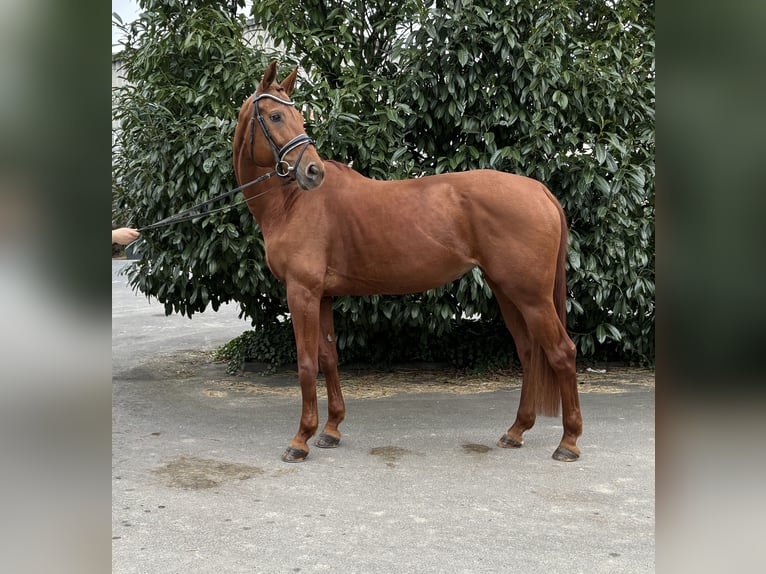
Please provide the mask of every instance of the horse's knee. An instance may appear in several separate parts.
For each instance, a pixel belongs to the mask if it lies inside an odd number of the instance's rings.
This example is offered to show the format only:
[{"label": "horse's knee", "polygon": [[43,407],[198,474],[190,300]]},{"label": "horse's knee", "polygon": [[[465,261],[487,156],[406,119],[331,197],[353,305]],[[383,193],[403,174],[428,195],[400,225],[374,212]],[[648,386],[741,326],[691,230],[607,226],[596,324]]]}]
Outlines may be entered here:
[{"label": "horse's knee", "polygon": [[309,357],[303,358],[299,357],[297,367],[298,365],[298,370],[299,376],[307,376],[316,377],[318,370],[318,362],[316,359]]}]

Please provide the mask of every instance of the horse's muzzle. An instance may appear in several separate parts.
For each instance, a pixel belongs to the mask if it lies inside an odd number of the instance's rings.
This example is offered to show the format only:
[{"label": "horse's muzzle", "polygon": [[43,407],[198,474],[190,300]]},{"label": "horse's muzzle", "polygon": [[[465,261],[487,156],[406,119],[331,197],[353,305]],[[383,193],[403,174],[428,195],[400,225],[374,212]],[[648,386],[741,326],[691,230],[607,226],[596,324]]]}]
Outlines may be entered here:
[{"label": "horse's muzzle", "polygon": [[322,183],[324,179],[325,173],[324,165],[320,162],[309,160],[297,170],[295,174],[296,180],[301,188],[304,190],[309,190],[318,188]]}]

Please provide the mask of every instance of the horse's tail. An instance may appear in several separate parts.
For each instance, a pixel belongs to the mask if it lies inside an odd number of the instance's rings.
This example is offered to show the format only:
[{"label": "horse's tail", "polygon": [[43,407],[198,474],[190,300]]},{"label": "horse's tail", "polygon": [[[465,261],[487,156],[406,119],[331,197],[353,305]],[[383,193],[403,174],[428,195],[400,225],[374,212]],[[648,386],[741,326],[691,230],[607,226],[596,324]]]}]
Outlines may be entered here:
[{"label": "horse's tail", "polygon": [[[530,372],[533,383],[535,409],[537,413],[546,416],[556,417],[560,414],[561,399],[560,388],[555,374],[542,347],[533,338],[532,347]],[[566,270],[566,263],[568,244],[568,227],[565,214],[557,199],[546,189],[547,193],[552,200],[559,213],[561,225],[561,234],[557,259],[553,295],[553,301],[555,309],[562,326],[566,330],[566,301],[567,293]]]},{"label": "horse's tail", "polygon": [[568,247],[568,226],[565,214],[557,200],[555,204],[559,213],[561,224],[561,235],[556,266],[556,272],[554,286],[554,303],[558,317],[565,331],[567,324],[566,300],[567,296],[566,264]]}]

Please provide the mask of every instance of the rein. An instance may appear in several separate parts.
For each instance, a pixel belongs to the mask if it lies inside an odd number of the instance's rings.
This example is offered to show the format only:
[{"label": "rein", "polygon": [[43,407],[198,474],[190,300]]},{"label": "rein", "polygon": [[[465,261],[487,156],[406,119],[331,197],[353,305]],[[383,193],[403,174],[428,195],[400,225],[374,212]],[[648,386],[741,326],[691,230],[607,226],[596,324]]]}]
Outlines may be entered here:
[{"label": "rein", "polygon": [[[236,188],[200,203],[190,208],[149,225],[136,229],[142,232],[194,219],[229,209],[259,198],[277,188],[287,185],[292,181],[286,181],[280,186],[274,186],[256,195],[233,204],[210,210],[198,211],[203,207],[239,192],[246,188],[269,179],[275,175],[281,178],[286,178],[297,169],[308,146],[316,143],[305,132],[296,136],[279,149],[273,139],[258,106],[258,101],[264,98],[268,98],[289,106],[295,106],[294,102],[282,99],[272,95],[264,93],[253,97],[253,114],[251,119],[250,142],[250,158],[255,164],[254,155],[255,121],[257,120],[271,148],[275,162],[274,170]],[[303,146],[295,164],[291,166],[285,159],[286,155],[301,145]]]},{"label": "rein", "polygon": [[195,219],[199,217],[212,214],[233,208],[263,196],[277,188],[288,185],[292,181],[285,181],[279,186],[272,187],[258,194],[240,201],[236,203],[211,210],[198,211],[204,207],[219,200],[239,192],[246,188],[266,180],[278,174],[275,170],[244,184],[232,190],[200,203],[192,207],[154,223],[137,229],[137,231],[141,232]]}]

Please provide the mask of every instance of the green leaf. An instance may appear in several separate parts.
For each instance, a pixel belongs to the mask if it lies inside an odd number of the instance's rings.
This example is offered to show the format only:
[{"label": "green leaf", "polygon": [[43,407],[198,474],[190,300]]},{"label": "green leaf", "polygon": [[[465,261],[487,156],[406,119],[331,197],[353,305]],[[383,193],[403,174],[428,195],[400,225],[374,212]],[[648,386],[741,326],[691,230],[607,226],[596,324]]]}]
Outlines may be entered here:
[{"label": "green leaf", "polygon": [[463,49],[459,49],[458,52],[457,56],[461,66],[465,66],[468,62],[470,55],[467,50]]},{"label": "green leaf", "polygon": [[573,270],[576,270],[580,268],[580,255],[577,251],[569,250],[568,257],[570,265]]},{"label": "green leaf", "polygon": [[562,109],[566,109],[568,105],[568,97],[562,92],[557,89],[554,93],[552,98],[554,102],[558,104]]},{"label": "green leaf", "polygon": [[600,165],[604,163],[606,159],[606,147],[602,144],[595,144],[594,149],[595,156],[599,164]]},{"label": "green leaf", "polygon": [[610,194],[611,190],[609,184],[602,176],[598,174],[594,176],[594,184],[597,189],[605,196]]}]

